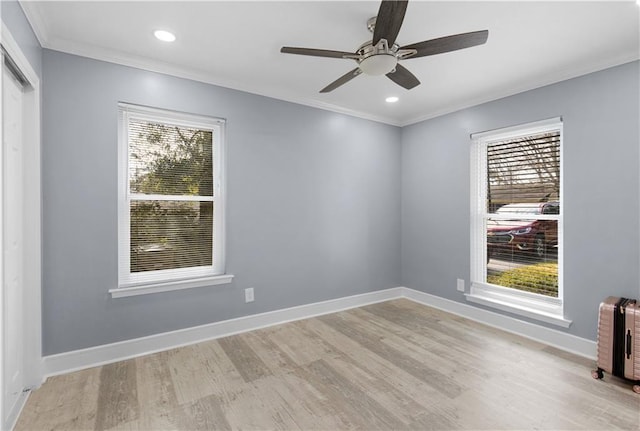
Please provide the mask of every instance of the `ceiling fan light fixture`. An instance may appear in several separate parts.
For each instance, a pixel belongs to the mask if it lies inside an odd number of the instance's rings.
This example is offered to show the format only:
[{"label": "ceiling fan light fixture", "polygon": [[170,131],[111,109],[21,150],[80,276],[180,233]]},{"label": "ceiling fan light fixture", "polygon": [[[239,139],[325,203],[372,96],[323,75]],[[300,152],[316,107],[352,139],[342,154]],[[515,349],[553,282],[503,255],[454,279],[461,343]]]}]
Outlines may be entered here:
[{"label": "ceiling fan light fixture", "polygon": [[397,59],[394,55],[388,54],[379,54],[377,55],[373,55],[363,59],[359,64],[359,68],[363,71],[362,72],[368,75],[383,75],[393,71],[397,63]]},{"label": "ceiling fan light fixture", "polygon": [[165,42],[172,42],[176,40],[176,36],[172,33],[168,31],[164,30],[157,30],[155,31],[154,32],[154,36],[159,40]]}]

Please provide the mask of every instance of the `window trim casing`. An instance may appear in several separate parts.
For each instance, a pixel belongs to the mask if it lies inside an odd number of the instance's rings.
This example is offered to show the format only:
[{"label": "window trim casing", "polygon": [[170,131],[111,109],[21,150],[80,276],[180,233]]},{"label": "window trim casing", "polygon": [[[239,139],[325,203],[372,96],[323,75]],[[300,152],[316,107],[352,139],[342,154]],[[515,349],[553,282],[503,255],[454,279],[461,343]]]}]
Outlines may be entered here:
[{"label": "window trim casing", "polygon": [[[108,290],[113,297],[120,297],[220,284],[230,283],[234,275],[225,273],[226,219],[226,170],[225,119],[119,102],[118,107],[118,271],[118,288]],[[151,271],[142,276],[134,276],[130,271],[130,209],[131,195],[137,195],[129,192],[129,157],[128,124],[130,118],[147,120],[180,126],[211,130],[213,139],[214,187],[213,197],[201,200],[214,201],[213,226],[213,240],[212,247],[215,258],[211,266]],[[175,196],[173,200],[185,200],[180,196]],[[146,195],[148,200],[154,195]]]},{"label": "window trim casing", "polygon": [[[564,316],[563,254],[564,249],[563,230],[564,197],[563,186],[563,166],[564,162],[563,151],[563,142],[564,136],[562,118],[557,117],[545,120],[473,134],[470,137],[472,141],[470,162],[471,166],[470,233],[471,247],[470,254],[471,266],[470,291],[464,295],[469,301],[566,328],[573,322]],[[487,160],[487,147],[489,143],[509,139],[516,139],[524,136],[553,131],[560,131],[560,211],[558,215],[519,216],[523,219],[552,219],[558,221],[558,298],[552,297],[486,283],[486,251],[486,219],[488,214],[486,210],[487,176],[486,172]],[[493,219],[497,214],[491,214]]]}]

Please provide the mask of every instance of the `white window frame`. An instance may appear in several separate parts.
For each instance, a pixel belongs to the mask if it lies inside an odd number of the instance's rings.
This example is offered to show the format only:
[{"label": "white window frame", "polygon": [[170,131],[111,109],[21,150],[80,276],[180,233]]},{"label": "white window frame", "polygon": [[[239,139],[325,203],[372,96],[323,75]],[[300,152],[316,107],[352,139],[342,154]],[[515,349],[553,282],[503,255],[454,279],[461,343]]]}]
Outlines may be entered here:
[{"label": "white window frame", "polygon": [[[118,287],[109,291],[113,297],[121,297],[229,283],[234,275],[225,274],[225,200],[226,196],[225,177],[225,151],[224,130],[225,120],[216,118],[124,103],[118,103]],[[129,175],[129,123],[132,119],[212,131],[214,160],[213,197],[202,196],[194,197],[137,194],[130,192]],[[213,202],[213,264],[199,267],[170,269],[132,273],[130,269],[130,205],[133,200],[173,200],[177,201],[194,200]]]},{"label": "white window frame", "polygon": [[[553,118],[528,124],[472,134],[471,161],[471,281],[470,292],[465,294],[466,300],[529,318],[568,328],[572,322],[564,317],[563,296],[563,218],[564,206],[562,202],[563,196],[563,127],[561,118]],[[533,216],[519,215],[518,219],[542,219],[557,220],[558,226],[558,298],[552,297],[491,284],[486,281],[487,254],[486,231],[488,218],[513,218],[513,215],[503,215],[487,212],[486,204],[487,182],[487,148],[490,143],[523,137],[535,134],[560,131],[560,215],[537,215]]]}]

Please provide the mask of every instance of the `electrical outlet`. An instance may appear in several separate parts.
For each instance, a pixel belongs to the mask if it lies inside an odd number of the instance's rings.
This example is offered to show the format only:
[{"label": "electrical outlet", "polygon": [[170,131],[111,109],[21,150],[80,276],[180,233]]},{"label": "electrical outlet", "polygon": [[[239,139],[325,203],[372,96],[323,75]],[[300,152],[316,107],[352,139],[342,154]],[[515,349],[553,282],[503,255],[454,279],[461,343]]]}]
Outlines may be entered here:
[{"label": "electrical outlet", "polygon": [[245,301],[246,303],[253,302],[254,300],[254,288],[248,288],[246,289],[245,290]]},{"label": "electrical outlet", "polygon": [[465,283],[464,279],[457,279],[457,290],[461,292],[464,292],[465,290]]}]

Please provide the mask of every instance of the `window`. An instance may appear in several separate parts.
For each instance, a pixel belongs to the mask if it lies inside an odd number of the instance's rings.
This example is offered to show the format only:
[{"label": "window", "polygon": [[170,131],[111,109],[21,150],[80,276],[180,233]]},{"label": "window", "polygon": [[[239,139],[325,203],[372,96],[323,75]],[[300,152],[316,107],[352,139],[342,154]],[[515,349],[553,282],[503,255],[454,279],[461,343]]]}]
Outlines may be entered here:
[{"label": "window", "polygon": [[560,118],[517,127],[473,135],[472,168],[472,244],[471,257],[472,277],[471,292],[466,296],[469,300],[566,327],[571,323],[563,317],[562,290],[562,241],[561,166],[562,124]]},{"label": "window", "polygon": [[224,274],[224,169],[223,120],[119,103],[119,288],[111,291],[114,296],[122,296],[229,282],[231,276],[219,277]]}]

